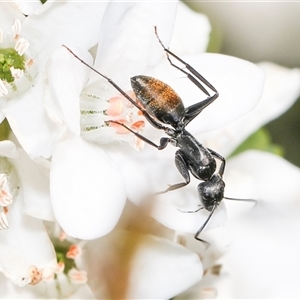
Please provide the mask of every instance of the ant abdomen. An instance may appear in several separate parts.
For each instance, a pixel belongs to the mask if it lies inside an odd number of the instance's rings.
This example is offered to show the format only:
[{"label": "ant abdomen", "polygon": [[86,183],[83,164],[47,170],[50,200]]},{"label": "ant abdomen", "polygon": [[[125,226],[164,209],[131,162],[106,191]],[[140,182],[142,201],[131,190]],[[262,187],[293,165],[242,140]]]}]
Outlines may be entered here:
[{"label": "ant abdomen", "polygon": [[136,96],[138,100],[150,115],[165,124],[169,124],[175,127],[184,116],[185,108],[181,99],[178,95],[170,86],[163,82],[159,80],[152,77],[142,75],[138,75],[131,78],[131,85]]}]

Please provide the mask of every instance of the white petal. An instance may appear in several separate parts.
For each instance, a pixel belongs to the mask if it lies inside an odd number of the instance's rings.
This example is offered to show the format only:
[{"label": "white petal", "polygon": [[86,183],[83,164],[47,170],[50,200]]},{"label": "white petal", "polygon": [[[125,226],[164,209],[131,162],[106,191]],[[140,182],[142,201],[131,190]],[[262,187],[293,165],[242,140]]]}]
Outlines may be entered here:
[{"label": "white petal", "polygon": [[300,93],[300,69],[289,69],[270,63],[260,63],[259,65],[264,71],[266,75],[266,80],[263,95],[257,106],[251,111],[237,120],[229,124],[224,127],[201,135],[201,140],[209,147],[221,152],[224,156],[228,155],[246,138],[252,133],[259,129],[263,125],[285,112],[297,99]]},{"label": "white petal", "polygon": [[154,34],[154,26],[157,26],[159,34],[168,46],[170,40],[176,14],[177,3],[173,2],[120,2],[112,1],[108,6],[103,22],[100,35],[97,57],[95,64],[96,69],[109,76],[113,75],[113,79],[120,84],[125,83],[129,84],[129,78],[135,75],[145,72],[146,69],[157,63],[158,59],[164,54]]},{"label": "white petal", "polygon": [[32,161],[22,149],[19,149],[19,157],[16,159],[11,161],[17,171],[20,182],[20,191],[22,195],[24,206],[23,210],[26,214],[39,219],[50,221],[54,221],[54,218],[50,201],[49,188],[49,175],[44,173],[40,166],[36,163]]},{"label": "white petal", "polygon": [[0,269],[2,273],[16,284],[21,286],[25,283],[23,278],[26,278],[28,267],[35,266],[40,269],[46,267],[56,267],[56,257],[54,249],[42,221],[37,219],[32,218],[23,214],[21,204],[23,200],[19,197],[10,207],[10,210],[8,214],[8,221],[10,225],[9,229],[5,231],[1,231],[0,241]]},{"label": "white petal", "polygon": [[22,11],[23,14],[28,16],[28,15],[32,14],[36,11],[40,9],[43,5],[42,2],[38,1],[29,1],[31,2],[25,1],[13,1],[18,8]]},{"label": "white petal", "polygon": [[0,17],[1,22],[0,23],[0,27],[3,31],[5,33],[11,33],[11,27],[15,20],[15,19],[19,19],[21,22],[26,18],[21,12],[15,5],[15,4],[8,2],[1,2]]},{"label": "white petal", "polygon": [[18,152],[16,146],[13,142],[9,140],[5,140],[0,142],[0,156],[2,156],[12,158],[17,158],[18,156]]},{"label": "white petal", "polygon": [[205,52],[209,41],[211,28],[208,18],[204,15],[192,10],[188,6],[181,2],[178,2],[178,8],[176,18],[174,31],[170,47],[174,53],[181,54],[194,54],[198,53]]},{"label": "white petal", "polygon": [[300,297],[300,288],[298,284],[298,278],[300,262],[299,253],[300,249],[299,236],[299,230],[300,226],[299,217],[300,212],[299,205],[290,205],[283,202],[281,206],[274,207],[273,205],[263,206],[257,206],[252,213],[234,222],[229,222],[225,229],[231,232],[232,240],[229,250],[226,255],[220,262],[223,266],[230,279],[230,284],[226,287],[231,289],[233,299],[287,299]]},{"label": "white petal", "polygon": [[[27,18],[23,25],[23,33],[30,42],[32,48],[35,52],[41,68],[43,67],[46,62],[44,58],[47,55],[51,54],[52,51],[63,44],[77,46],[87,50],[94,46],[97,42],[103,14],[107,3],[103,2],[93,2],[88,3],[70,1],[66,3],[58,2],[44,4],[43,6],[50,6],[44,13],[37,15],[32,15]],[[78,20],[84,20],[79,27],[78,25]]]},{"label": "white petal", "polygon": [[[47,74],[49,82],[49,94],[47,98],[46,104],[48,112],[51,111],[51,115],[52,121],[55,114],[62,124],[67,126],[75,135],[80,136],[80,94],[86,82],[88,74],[90,70],[80,63],[66,48],[62,47],[52,55],[47,65]],[[88,63],[91,61],[91,55],[87,56],[87,53],[77,49],[76,53],[80,51],[80,56]]]},{"label": "white petal", "polygon": [[48,158],[52,153],[56,136],[55,128],[49,119],[45,111],[45,108],[43,104],[43,97],[44,93],[43,76],[38,76],[34,86],[27,92],[21,96],[10,99],[5,109],[2,110],[19,142],[32,159],[42,156]]},{"label": "white petal", "polygon": [[[264,85],[264,73],[260,68],[250,62],[233,57],[219,54],[205,53],[205,54],[186,56],[181,57],[194,68],[212,84],[219,91],[219,97],[209,107],[205,108],[201,114],[188,125],[187,129],[195,134],[218,128],[238,118],[247,113],[256,106],[262,94]],[[164,59],[162,63],[157,66],[156,70],[153,71],[153,75],[167,83],[178,93],[186,107],[206,99],[206,95],[189,80],[188,80],[184,74],[175,69]],[[209,91],[211,95],[214,93]],[[172,59],[178,65],[176,61]]]},{"label": "white petal", "polygon": [[117,298],[136,299],[169,299],[188,288],[200,280],[202,276],[202,265],[198,256],[179,245],[164,239],[148,235],[140,235],[134,234],[124,231],[114,231],[112,234],[99,240],[88,243],[84,254],[89,276],[88,282],[97,298],[105,298],[112,291]]},{"label": "white petal", "polygon": [[112,230],[118,221],[123,209],[126,197],[122,178],[119,173],[117,168],[109,158],[103,149],[94,144],[85,141],[78,137],[73,139],[63,141],[58,144],[53,155],[50,176],[50,187],[51,197],[54,213],[57,220],[67,234],[74,237],[85,239],[92,239],[106,234]]},{"label": "white petal", "polygon": [[227,166],[224,178],[225,178],[227,195],[230,197],[247,198],[256,198],[260,203],[260,200],[275,203],[295,203],[299,202],[300,194],[299,184],[300,180],[300,169],[278,156],[266,152],[258,151],[247,151],[229,160]]},{"label": "white petal", "polygon": [[[110,146],[107,147],[109,155],[118,167],[119,172],[123,175],[125,182],[126,193],[129,200],[137,205],[141,205],[149,194],[153,194],[165,189],[172,178],[167,176],[167,170],[173,171],[177,173],[176,167],[174,165],[174,161],[172,151],[169,158],[165,160],[165,153],[159,152],[155,149],[151,147],[148,147],[142,151],[136,151],[131,145],[122,144],[122,151],[120,151],[120,147]],[[164,169],[164,173],[160,172]]]}]

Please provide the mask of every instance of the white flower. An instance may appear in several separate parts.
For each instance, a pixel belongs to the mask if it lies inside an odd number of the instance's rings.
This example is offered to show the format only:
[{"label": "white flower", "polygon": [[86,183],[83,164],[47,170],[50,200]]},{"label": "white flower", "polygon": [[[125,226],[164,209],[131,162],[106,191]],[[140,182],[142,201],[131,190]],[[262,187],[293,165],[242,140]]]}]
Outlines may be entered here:
[{"label": "white flower", "polygon": [[[123,178],[128,174],[122,174],[117,163],[114,158],[114,152],[129,150],[131,155],[137,152],[124,144],[124,149],[118,144],[98,146],[85,140],[80,137],[80,95],[85,84],[87,75],[90,71],[70,54],[67,49],[63,48],[52,57],[48,68],[49,92],[47,100],[47,108],[52,120],[56,123],[60,131],[61,140],[56,146],[52,157],[50,179],[52,203],[56,219],[68,234],[75,237],[87,239],[95,238],[106,234],[112,230],[118,221],[124,207],[128,191]],[[155,5],[148,3],[131,4],[119,3],[112,3],[107,12],[106,22],[102,24],[98,56],[103,60],[104,69],[110,69],[110,75],[114,70],[125,83],[130,73],[134,74],[137,64],[133,64],[132,49],[141,56],[142,70],[152,61],[156,62],[162,54],[149,55],[150,48],[155,40],[155,36],[153,31],[154,25],[160,26],[167,36],[171,30],[176,4],[166,3]],[[97,93],[101,96],[100,101],[90,96],[90,100],[95,102],[94,106],[99,105],[103,107],[99,114],[98,128],[102,126],[104,117],[103,111],[108,104],[107,89],[112,92],[110,97],[119,96],[118,92],[109,87],[109,84],[100,80]],[[86,95],[94,94],[95,85],[84,89]],[[170,25],[164,25],[167,9]],[[116,129],[108,128],[108,132],[113,133]],[[111,141],[109,135],[103,134],[104,139],[108,136]],[[118,18],[114,17],[117,10]],[[130,155],[125,161],[131,160]],[[122,55],[118,56],[122,48]],[[91,75],[89,83],[93,80]],[[153,13],[149,14],[149,8]],[[139,19],[143,18],[142,24]],[[111,33],[108,37],[107,32]],[[115,60],[114,64],[110,63]]]},{"label": "white flower", "polygon": [[[223,286],[219,289],[221,299],[223,293],[230,294],[232,298],[285,298],[291,298],[299,296],[299,290],[295,282],[297,275],[299,263],[299,244],[298,240],[299,230],[299,201],[300,193],[299,189],[300,169],[294,166],[278,156],[257,151],[247,151],[231,159],[227,166],[232,170],[236,170],[235,179],[241,190],[247,189],[250,185],[256,188],[256,192],[260,200],[254,209],[246,214],[241,214],[239,206],[243,206],[243,203],[227,203],[228,211],[232,216],[228,218],[228,223],[224,229],[230,248],[222,259],[218,262],[224,266],[224,274],[230,275],[227,287]],[[245,165],[242,161],[248,161]],[[260,172],[256,171],[260,166]],[[257,287],[253,291],[252,286]]]},{"label": "white flower", "polygon": [[[1,77],[0,90],[4,96],[11,87],[12,92],[1,98],[1,121],[6,117],[11,127],[25,151],[34,159],[41,157],[49,158],[53,151],[53,142],[56,138],[56,133],[46,114],[43,101],[45,84],[43,75],[43,71],[49,57],[55,49],[65,43],[79,45],[85,49],[89,49],[96,44],[98,38],[100,26],[106,3],[102,2],[87,3],[71,2],[66,3],[58,2],[48,2],[27,17],[20,13],[12,3],[1,3],[0,18],[0,25],[3,41],[0,45],[0,53],[14,46],[3,42],[6,35],[13,33],[12,38],[16,40],[15,48],[19,53],[19,57],[23,63],[24,75],[14,67],[10,72],[14,77],[12,82],[8,82]],[[79,18],[85,19],[81,26],[77,27]],[[19,82],[25,78],[29,79],[26,84]],[[35,73],[30,73],[30,69],[34,69]],[[5,55],[4,60],[8,60]]]},{"label": "white flower", "polygon": [[[41,281],[48,270],[54,269],[56,265],[55,253],[47,232],[43,224],[43,220],[53,220],[52,210],[49,204],[49,189],[45,182],[45,178],[43,174],[36,164],[30,160],[27,156],[10,141],[2,141],[0,144],[0,150],[2,157],[0,158],[1,180],[1,194],[7,196],[2,198],[1,205],[2,210],[0,221],[0,272],[8,279],[18,286],[24,286],[28,284],[34,285]],[[33,215],[38,218],[31,217]]]}]

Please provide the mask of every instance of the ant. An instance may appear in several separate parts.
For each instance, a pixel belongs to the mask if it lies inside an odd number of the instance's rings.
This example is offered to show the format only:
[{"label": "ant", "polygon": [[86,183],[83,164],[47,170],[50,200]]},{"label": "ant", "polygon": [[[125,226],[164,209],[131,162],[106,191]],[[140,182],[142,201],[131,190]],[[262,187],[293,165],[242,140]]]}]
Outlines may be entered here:
[{"label": "ant", "polygon": [[[131,85],[138,101],[137,103],[119,87],[113,80],[96,70],[81,59],[71,50],[67,46],[63,45],[70,53],[82,63],[105,79],[137,108],[141,111],[144,116],[152,126],[160,130],[163,130],[168,137],[161,137],[159,146],[142,135],[129,128],[125,124],[111,120],[109,121],[124,127],[145,142],[159,150],[163,149],[169,144],[179,148],[175,154],[175,165],[186,182],[171,185],[164,191],[156,194],[161,194],[184,187],[190,183],[190,171],[195,178],[202,181],[198,186],[198,192],[201,204],[200,208],[194,211],[187,211],[188,213],[193,212],[197,212],[203,208],[210,212],[205,222],[194,235],[195,239],[205,243],[207,242],[199,238],[199,236],[211,218],[215,210],[221,202],[223,198],[231,200],[243,200],[234,198],[224,197],[224,193],[225,183],[222,179],[225,167],[225,158],[213,150],[204,146],[190,133],[184,128],[208,106],[218,98],[219,94],[217,90],[199,73],[191,66],[175,54],[165,47],[158,35],[156,26],[154,28],[155,34],[160,44],[165,52],[170,65],[186,75],[188,79],[207,95],[206,99],[185,108],[181,99],[173,89],[163,82],[152,77],[142,75],[138,75],[131,78]],[[172,62],[171,57],[181,63],[186,69],[181,68]],[[220,160],[221,164],[217,171],[216,159]],[[212,96],[207,90],[208,87],[213,93]],[[256,201],[251,199],[246,199],[252,201]]]}]

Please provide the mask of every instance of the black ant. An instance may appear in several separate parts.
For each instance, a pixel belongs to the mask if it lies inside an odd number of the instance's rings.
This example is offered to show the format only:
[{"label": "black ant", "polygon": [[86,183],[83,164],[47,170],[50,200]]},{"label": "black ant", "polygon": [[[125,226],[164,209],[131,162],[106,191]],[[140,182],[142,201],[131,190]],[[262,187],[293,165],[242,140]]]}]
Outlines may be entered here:
[{"label": "black ant", "polygon": [[[175,164],[178,170],[186,182],[171,185],[164,191],[156,194],[165,193],[185,186],[190,183],[190,171],[194,177],[202,181],[198,186],[198,192],[201,204],[200,208],[194,211],[187,212],[196,212],[203,208],[210,212],[209,216],[194,236],[197,240],[208,243],[198,237],[207,224],[223,198],[231,200],[243,200],[228,197],[224,197],[224,193],[225,183],[222,179],[225,167],[225,158],[213,150],[205,147],[190,133],[184,128],[220,95],[218,91],[201,75],[191,66],[165,47],[158,35],[156,27],[155,28],[155,34],[161,46],[166,53],[169,63],[177,69],[187,75],[187,78],[198,87],[201,91],[207,95],[206,99],[190,106],[185,108],[181,99],[173,89],[163,82],[152,77],[141,75],[135,76],[130,79],[132,88],[138,101],[137,103],[119,87],[113,80],[96,70],[81,59],[72,51],[64,45],[65,48],[75,56],[81,62],[105,79],[136,107],[140,110],[152,126],[165,132],[168,137],[161,137],[159,146],[142,135],[132,130],[122,123],[111,120],[109,121],[124,127],[145,142],[159,150],[164,149],[169,143],[179,148],[175,154]],[[174,64],[171,60],[170,56],[180,62],[185,68],[185,70]],[[216,159],[220,160],[221,164],[216,173],[217,168]],[[210,95],[206,88],[209,88],[214,94]],[[164,125],[169,124],[171,127]],[[251,199],[246,200],[255,201]]]}]

